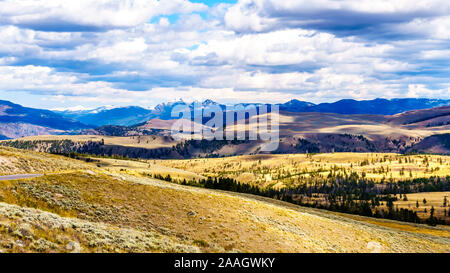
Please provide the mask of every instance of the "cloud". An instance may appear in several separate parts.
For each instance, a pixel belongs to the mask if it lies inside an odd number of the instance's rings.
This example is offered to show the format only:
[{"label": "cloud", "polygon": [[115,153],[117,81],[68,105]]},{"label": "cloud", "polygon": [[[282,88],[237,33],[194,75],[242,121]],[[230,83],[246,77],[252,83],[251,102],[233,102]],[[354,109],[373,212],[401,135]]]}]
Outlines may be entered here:
[{"label": "cloud", "polygon": [[367,99],[379,97],[389,98],[411,96],[448,97],[450,68],[449,25],[450,14],[448,1],[418,1],[413,5],[408,1],[327,1],[302,1],[242,0],[235,4],[221,4],[209,6],[191,3],[187,0],[163,1],[149,0],[64,2],[60,1],[8,1],[0,1],[0,97],[11,97],[12,92],[23,92],[39,99],[33,101],[35,108],[44,103],[52,108],[79,105],[92,108],[106,103],[120,105],[132,104],[151,105],[168,100],[184,99],[201,100],[208,98],[224,102],[233,101],[279,102],[295,98],[316,102],[331,101],[344,98]]},{"label": "cloud", "polygon": [[450,11],[450,3],[445,0],[428,0],[414,1],[413,5],[411,1],[401,0],[390,1],[386,0],[345,0],[341,1],[323,0],[314,1],[298,0],[287,0],[283,1],[269,0],[240,0],[237,5],[230,8],[225,15],[225,22],[228,27],[238,32],[264,32],[287,28],[297,28],[310,29],[334,33],[340,36],[348,36],[357,35],[367,37],[381,37],[398,38],[403,36],[398,25],[409,24],[414,21],[419,24],[423,21],[427,22],[439,17],[448,15]]},{"label": "cloud", "polygon": [[436,89],[433,90],[426,87],[425,85],[421,84],[412,84],[408,86],[408,91],[407,95],[408,97],[417,98],[435,98],[437,94],[438,96],[439,94],[439,98],[447,99],[450,98],[450,86],[445,89],[436,90]]},{"label": "cloud", "polygon": [[418,38],[426,37],[431,39],[444,40],[450,40],[450,15],[434,18],[428,19],[418,18],[411,21],[407,23],[394,26],[395,33],[403,33],[404,36]]},{"label": "cloud", "polygon": [[77,106],[69,107],[58,107],[50,109],[50,110],[55,111],[80,111],[93,110],[93,108],[82,106],[84,105],[75,105]]},{"label": "cloud", "polygon": [[49,67],[34,66],[30,65],[28,66],[0,66],[0,90],[9,91],[27,91],[36,94],[55,95],[95,97],[101,95],[114,95],[125,96],[127,91],[114,88],[111,83],[96,81],[87,82],[82,80],[86,76],[77,74],[57,72],[53,69]]},{"label": "cloud", "polygon": [[3,65],[8,65],[15,62],[17,59],[14,57],[4,57],[0,58],[0,66]]},{"label": "cloud", "polygon": [[192,3],[185,0],[85,0],[70,1],[56,0],[49,1],[27,0],[6,0],[0,2],[0,23],[19,26],[36,30],[69,32],[76,31],[102,31],[106,29],[129,27],[135,26],[149,21],[153,17],[159,15],[178,13],[188,13],[196,11],[204,11],[207,7],[202,4]]}]

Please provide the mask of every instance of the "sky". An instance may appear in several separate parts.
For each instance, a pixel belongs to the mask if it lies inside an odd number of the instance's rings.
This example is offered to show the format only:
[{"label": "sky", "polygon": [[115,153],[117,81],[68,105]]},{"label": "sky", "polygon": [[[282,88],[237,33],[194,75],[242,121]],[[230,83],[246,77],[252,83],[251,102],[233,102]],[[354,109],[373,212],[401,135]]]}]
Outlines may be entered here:
[{"label": "sky", "polygon": [[0,0],[0,100],[8,100],[30,107],[53,109],[88,109],[109,105],[119,106],[136,105],[152,108],[159,103],[180,100],[189,101],[211,99],[222,103],[253,102],[277,103],[297,99],[316,103],[336,101],[340,99],[409,98],[417,97],[450,99],[450,1],[446,0],[318,0],[314,1],[298,0],[194,0],[80,0],[74,1],[52,0]]}]

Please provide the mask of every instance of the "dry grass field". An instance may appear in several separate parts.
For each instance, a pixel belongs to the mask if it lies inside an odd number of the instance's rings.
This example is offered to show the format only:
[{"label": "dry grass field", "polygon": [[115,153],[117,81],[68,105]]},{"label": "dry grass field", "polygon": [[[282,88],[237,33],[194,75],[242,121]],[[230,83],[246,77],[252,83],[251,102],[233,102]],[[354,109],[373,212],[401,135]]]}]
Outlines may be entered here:
[{"label": "dry grass field", "polygon": [[205,177],[190,171],[164,166],[160,164],[156,164],[156,161],[151,160],[149,161],[125,160],[105,158],[92,158],[95,162],[95,166],[105,169],[109,172],[116,173],[122,173],[129,174],[137,176],[148,175],[160,175],[164,176],[170,175],[173,179],[181,180],[204,179]]},{"label": "dry grass field", "polygon": [[329,173],[341,174],[355,172],[377,181],[393,179],[395,180],[404,179],[436,176],[445,177],[450,175],[450,157],[434,155],[406,155],[379,153],[334,153],[332,154],[298,154],[276,155],[255,155],[208,159],[170,160],[155,160],[156,164],[183,170],[206,176],[222,176],[236,178],[239,182],[255,184],[264,187],[274,186],[278,188],[296,184],[300,178],[322,175],[326,177]]},{"label": "dry grass field", "polygon": [[[68,166],[55,168],[55,173],[36,178],[10,181],[0,181],[0,252],[7,252],[374,252],[450,252],[450,229],[444,226],[434,227],[348,215],[301,207],[287,203],[262,197],[179,185],[150,178],[141,174],[144,169],[157,171],[163,165],[160,161],[150,162],[103,160],[99,162],[87,163],[62,157],[4,148],[0,148],[0,153],[9,155],[9,160],[33,157],[50,158],[55,166]],[[15,173],[20,166],[9,164],[4,173]],[[193,174],[180,169],[179,176]],[[176,171],[171,167],[165,166],[161,171]]]},{"label": "dry grass field", "polygon": [[[2,234],[2,240],[9,243],[12,236],[13,250],[18,251],[38,250],[35,246],[41,240],[41,249],[47,251],[56,251],[63,248],[71,242],[79,243],[81,251],[176,251],[178,245],[179,251],[234,252],[371,252],[370,243],[380,246],[379,252],[450,252],[448,239],[450,231],[442,228],[429,228],[422,225],[416,233],[404,232],[344,217],[309,209],[289,206],[215,191],[185,187],[154,180],[125,175],[119,177],[100,174],[93,175],[80,173],[72,174],[54,175],[23,181],[1,182],[0,192],[5,203],[34,208],[58,215],[57,219],[63,223],[70,220],[74,222],[81,221],[87,225],[95,226],[100,225],[89,233],[84,226],[72,228],[57,228],[43,238],[39,238],[40,223],[31,223],[26,210],[14,218],[14,222],[27,222],[32,227],[24,230],[29,236],[22,236],[18,233],[24,231],[23,225],[8,224],[11,228],[11,233]],[[121,240],[116,238],[124,230],[146,237],[149,242],[137,242],[129,241],[121,245]],[[426,235],[426,229],[444,232],[445,236],[441,237]],[[109,235],[96,230],[108,230],[108,227],[117,230],[116,234]],[[13,186],[18,194],[9,191]]]},{"label": "dry grass field", "polygon": [[89,167],[79,161],[70,159],[62,160],[60,156],[53,155],[34,152],[29,151],[25,152],[11,148],[1,147],[0,150],[0,175],[25,174],[34,174],[57,173],[79,170],[84,170]]},{"label": "dry grass field", "polygon": [[74,142],[89,142],[87,141],[99,142],[103,140],[105,145],[115,145],[129,147],[135,147],[140,148],[153,149],[167,147],[171,147],[178,143],[169,136],[160,136],[156,135],[146,136],[112,137],[114,136],[85,135],[41,135],[37,136],[33,136],[16,139],[19,141],[31,141],[38,140],[36,141],[55,140],[70,140]]},{"label": "dry grass field", "polygon": [[[430,214],[431,209],[434,208],[435,212],[434,214],[438,217],[444,218],[444,212],[448,212],[450,208],[449,204],[450,200],[450,192],[425,192],[421,193],[406,194],[407,198],[404,202],[403,198],[399,198],[399,201],[394,202],[394,205],[400,208],[406,208],[413,209],[418,212],[418,215],[423,217]],[[447,207],[444,207],[444,198],[448,199],[446,203]],[[425,198],[426,203],[423,202]]]},{"label": "dry grass field", "polygon": [[[388,137],[392,138],[409,137],[426,137],[434,134],[449,133],[450,129],[449,126],[431,127],[426,126],[430,120],[417,123],[412,121],[419,119],[421,111],[438,111],[438,107],[434,109],[414,111],[392,116],[372,115],[345,115],[329,113],[294,113],[281,111],[277,118],[280,123],[279,128],[281,137],[287,136],[300,137],[305,134],[318,133],[346,134],[363,135],[370,139],[378,137]],[[256,115],[252,117],[253,121],[263,116]],[[448,107],[441,112],[449,113]],[[406,121],[409,125],[404,125]],[[429,113],[428,115],[434,115]]]}]

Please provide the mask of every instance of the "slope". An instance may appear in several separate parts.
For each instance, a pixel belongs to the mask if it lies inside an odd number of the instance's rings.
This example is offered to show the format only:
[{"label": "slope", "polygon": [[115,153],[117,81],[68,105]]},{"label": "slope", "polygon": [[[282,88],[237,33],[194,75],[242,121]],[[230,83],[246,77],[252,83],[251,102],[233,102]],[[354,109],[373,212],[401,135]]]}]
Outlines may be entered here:
[{"label": "slope", "polygon": [[[110,172],[93,164],[83,164],[90,170],[48,175],[31,179],[11,181],[0,181],[0,248],[4,251],[31,252],[72,251],[77,245],[77,250],[83,252],[102,251],[106,252],[153,251],[161,252],[184,251],[221,252],[225,251],[242,252],[368,252],[372,251],[387,252],[448,252],[450,243],[448,229],[381,221],[354,217],[294,206],[281,202],[254,196],[183,186],[118,171]],[[68,163],[73,161],[59,156],[56,160]],[[17,151],[16,157],[27,156],[27,152]]]}]

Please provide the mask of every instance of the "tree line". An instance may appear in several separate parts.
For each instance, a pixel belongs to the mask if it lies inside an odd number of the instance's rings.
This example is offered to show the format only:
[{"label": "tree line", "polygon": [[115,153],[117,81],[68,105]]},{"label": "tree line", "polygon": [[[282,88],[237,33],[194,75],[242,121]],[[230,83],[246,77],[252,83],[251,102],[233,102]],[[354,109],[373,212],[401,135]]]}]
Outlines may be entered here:
[{"label": "tree line", "polygon": [[[405,208],[399,208],[394,206],[394,202],[398,200],[396,194],[403,194],[415,192],[425,191],[445,191],[449,190],[450,180],[450,176],[445,178],[433,177],[427,178],[413,179],[395,184],[394,182],[385,184],[382,190],[374,181],[359,177],[355,172],[347,177],[339,177],[329,178],[325,181],[277,190],[272,188],[263,188],[245,183],[241,183],[232,178],[222,177],[209,177],[206,179],[188,181],[185,179],[181,181],[174,179],[169,175],[165,176],[159,175],[153,175],[154,178],[171,182],[175,182],[185,185],[243,193],[267,197],[288,202],[298,205],[357,215],[395,220],[416,223],[424,223],[434,226],[438,224],[448,224],[445,219],[441,219],[435,216],[433,207],[427,219],[421,219],[414,210]],[[309,198],[323,196],[323,202],[316,200],[312,202]]]}]

